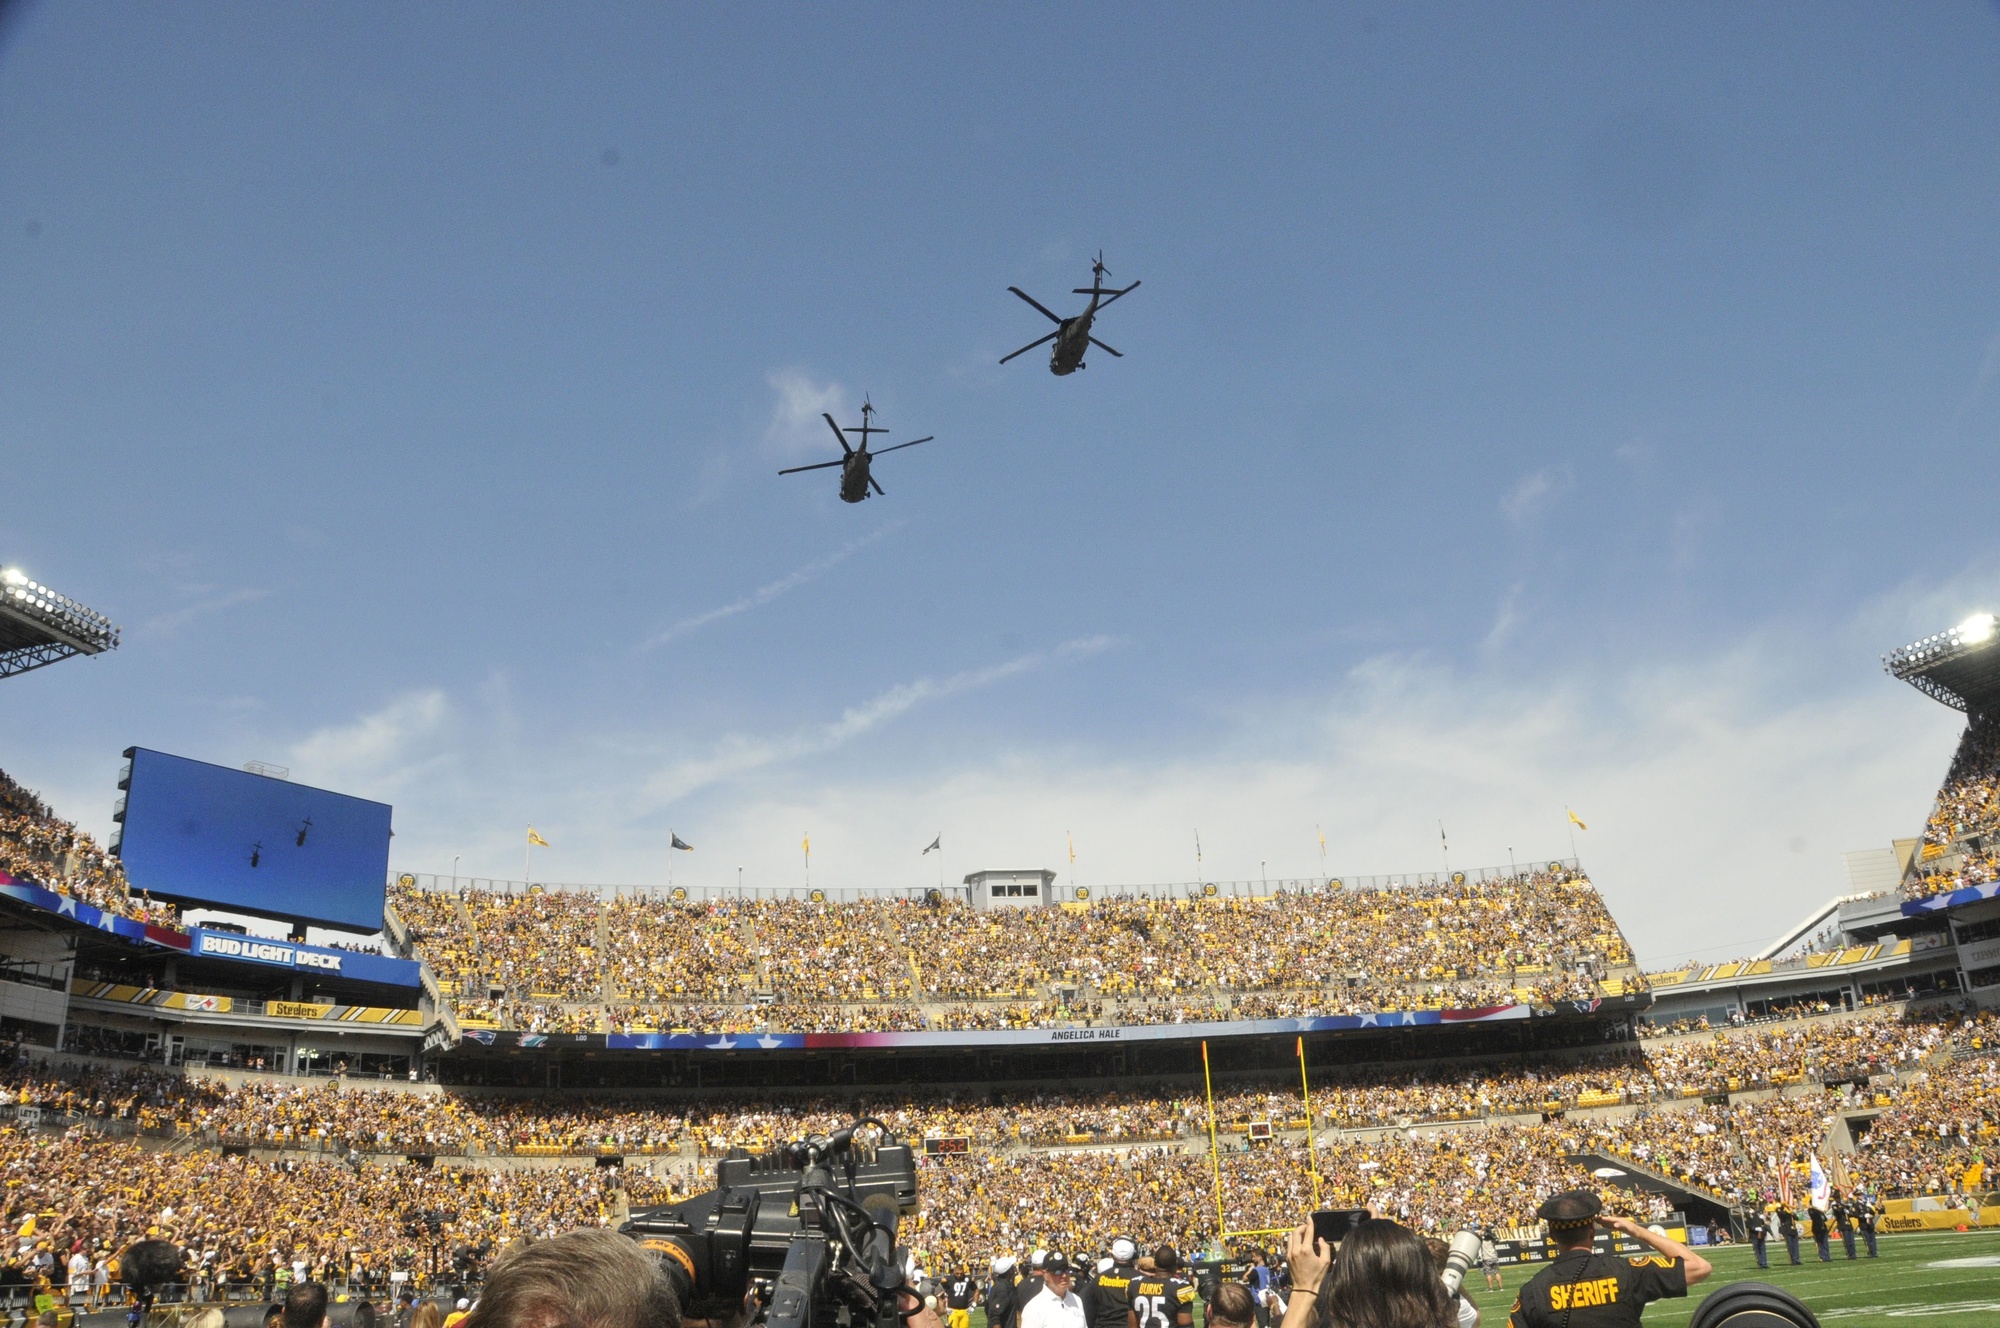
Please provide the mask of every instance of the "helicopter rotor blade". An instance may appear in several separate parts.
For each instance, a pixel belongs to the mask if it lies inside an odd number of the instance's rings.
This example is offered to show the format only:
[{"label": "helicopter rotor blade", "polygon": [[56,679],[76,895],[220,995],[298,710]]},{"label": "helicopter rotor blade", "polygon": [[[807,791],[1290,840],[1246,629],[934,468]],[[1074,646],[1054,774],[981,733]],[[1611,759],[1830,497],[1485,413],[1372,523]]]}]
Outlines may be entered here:
[{"label": "helicopter rotor blade", "polygon": [[885,492],[882,488],[877,480],[871,474],[869,478],[870,485],[878,496],[886,496]]},{"label": "helicopter rotor blade", "polygon": [[1091,344],[1111,354],[1115,357],[1123,358],[1123,354],[1094,337],[1088,338]]},{"label": "helicopter rotor blade", "polygon": [[891,452],[934,440],[935,436],[926,436],[926,437],[882,449],[870,455],[874,457],[879,457]]},{"label": "helicopter rotor blade", "polygon": [[1063,319],[1049,310],[1019,288],[1010,286],[1008,290],[1041,312],[1053,322],[1062,323]]},{"label": "helicopter rotor blade", "polygon": [[1002,358],[999,363],[1004,364],[1026,352],[1054,340],[1061,333],[1057,330],[1017,350]]},{"label": "helicopter rotor blade", "polygon": [[840,427],[835,422],[829,413],[823,413],[823,417],[838,438],[844,455],[851,455],[853,450]]},{"label": "helicopter rotor blade", "polygon": [[1143,283],[1136,281],[1124,289],[1105,289],[1087,290],[1079,289],[1073,293],[1095,294],[1107,297],[1100,300],[1097,307],[1100,311],[1118,299],[1138,288]]},{"label": "helicopter rotor blade", "polygon": [[845,465],[845,459],[780,470],[779,475],[785,475]]}]

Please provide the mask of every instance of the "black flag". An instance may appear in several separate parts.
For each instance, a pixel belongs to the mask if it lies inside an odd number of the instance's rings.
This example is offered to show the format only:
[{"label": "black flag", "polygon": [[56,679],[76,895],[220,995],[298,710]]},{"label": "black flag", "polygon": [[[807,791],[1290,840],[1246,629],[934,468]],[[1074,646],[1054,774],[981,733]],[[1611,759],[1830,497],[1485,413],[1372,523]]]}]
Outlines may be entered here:
[{"label": "black flag", "polygon": [[686,851],[692,851],[692,846],[684,841],[676,834],[671,834],[671,848]]},{"label": "black flag", "polygon": [[930,845],[925,848],[920,856],[926,855],[933,851],[941,851],[941,833]]}]

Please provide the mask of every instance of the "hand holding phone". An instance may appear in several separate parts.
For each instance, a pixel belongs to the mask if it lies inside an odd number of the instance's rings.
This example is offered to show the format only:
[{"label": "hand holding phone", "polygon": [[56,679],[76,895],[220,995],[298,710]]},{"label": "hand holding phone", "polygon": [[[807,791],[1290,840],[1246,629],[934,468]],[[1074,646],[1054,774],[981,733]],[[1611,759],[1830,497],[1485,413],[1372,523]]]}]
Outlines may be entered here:
[{"label": "hand holding phone", "polygon": [[1370,1215],[1367,1209],[1358,1209],[1316,1211],[1311,1216],[1314,1238],[1332,1247],[1345,1239],[1359,1223],[1368,1220]]}]

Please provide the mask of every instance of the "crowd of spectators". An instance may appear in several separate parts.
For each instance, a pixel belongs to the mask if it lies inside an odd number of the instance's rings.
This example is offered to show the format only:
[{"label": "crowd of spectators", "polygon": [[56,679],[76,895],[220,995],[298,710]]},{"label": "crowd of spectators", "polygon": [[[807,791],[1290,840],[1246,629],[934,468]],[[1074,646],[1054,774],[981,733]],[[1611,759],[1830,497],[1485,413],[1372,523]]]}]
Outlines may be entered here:
[{"label": "crowd of spectators", "polygon": [[[77,1128],[61,1134],[0,1130],[0,1179],[4,1179],[7,1229],[65,1262],[77,1251],[108,1264],[134,1240],[162,1238],[184,1248],[195,1278],[216,1295],[232,1283],[256,1285],[267,1297],[275,1280],[303,1274],[331,1282],[359,1282],[386,1288],[393,1270],[422,1271],[437,1247],[550,1236],[614,1218],[618,1179],[615,1171],[474,1170],[405,1165],[353,1169],[337,1162],[308,1159],[267,1162],[212,1151],[164,1152]],[[425,1211],[451,1215],[435,1236],[407,1234],[406,1218]]]},{"label": "crowd of spectators", "polygon": [[[2000,715],[1980,715],[1970,718],[1921,835],[1916,873],[1906,882],[1906,894],[1920,898],[2000,878],[2000,855],[1989,841],[2000,826]],[[1948,869],[1940,862],[1956,849],[1959,861]]]},{"label": "crowd of spectators", "polygon": [[[23,1064],[0,1076],[0,1100],[75,1116],[134,1120],[141,1128],[180,1128],[206,1141],[407,1154],[498,1154],[522,1148],[572,1152],[761,1149],[781,1140],[829,1130],[866,1108],[909,1137],[963,1135],[987,1151],[1046,1144],[1180,1141],[1205,1134],[1208,1106],[1202,1094],[1169,1082],[1102,1088],[1038,1088],[967,1094],[950,1090],[899,1089],[881,1102],[796,1091],[769,1091],[748,1102],[712,1095],[697,1105],[656,1097],[531,1097],[362,1087],[354,1083],[251,1077],[234,1087],[225,1078],[143,1067],[106,1068],[72,1062],[52,1068]],[[1576,1055],[1441,1062],[1421,1066],[1355,1065],[1318,1073],[1312,1087],[1312,1125],[1319,1132],[1517,1118],[1624,1105],[1657,1106],[1730,1088],[1754,1089],[1922,1068],[1937,1053],[1990,1048],[2000,1036],[2000,1019],[1951,1015],[1946,1018],[1815,1020],[1784,1031],[1740,1030],[1674,1044],[1626,1044]],[[1224,1084],[1215,1097],[1216,1120],[1232,1139],[1260,1121],[1280,1132],[1304,1129],[1308,1113],[1298,1083]]]},{"label": "crowd of spectators", "polygon": [[728,899],[673,901],[648,893],[609,896],[577,890],[431,892],[398,885],[391,901],[463,1017],[534,1031],[664,1031],[999,1029],[1058,1023],[1182,1022],[1553,1002],[1601,995],[1593,974],[1632,962],[1628,946],[1586,876],[1559,871],[1383,890],[1302,891],[1258,899],[1114,899],[1074,905],[986,912],[962,904],[889,898],[849,903]]},{"label": "crowd of spectators", "polygon": [[[2000,1059],[1994,1055],[1995,1030],[1988,1029],[1983,1039],[1983,1053],[1957,1058],[1949,1064],[1925,1073],[1917,1083],[1904,1086],[1862,1137],[1854,1165],[1855,1173],[1885,1193],[1948,1193],[1958,1190],[1972,1163],[2000,1155]],[[1981,1189],[2000,1189],[1989,1168]]]},{"label": "crowd of spectators", "polygon": [[[442,1242],[498,1241],[615,1220],[625,1203],[657,1202],[709,1188],[713,1158],[732,1147],[763,1149],[873,1112],[904,1138],[965,1137],[969,1152],[922,1162],[922,1209],[905,1227],[907,1241],[944,1263],[1032,1245],[1094,1250],[1112,1235],[1140,1229],[1191,1248],[1214,1231],[1214,1179],[1206,1152],[1207,1100],[1179,1085],[965,1092],[894,1090],[885,1104],[797,1093],[676,1101],[656,1096],[519,1097],[241,1076],[242,1083],[154,1068],[21,1063],[0,1076],[0,1169],[14,1230],[35,1214],[37,1237],[63,1249],[114,1250],[149,1228],[189,1248],[211,1276],[251,1282],[299,1261],[336,1279],[368,1280],[423,1263],[427,1250],[401,1223],[414,1210],[453,1212]],[[1534,1207],[1555,1190],[1600,1184],[1575,1157],[1592,1151],[1623,1157],[1732,1199],[1762,1194],[1782,1165],[1830,1152],[1828,1132],[1842,1108],[1885,1105],[1851,1165],[1882,1197],[1948,1187],[2000,1132],[2000,1018],[1951,1014],[1928,1020],[1818,1020],[1783,1033],[1744,1029],[1675,1044],[1630,1044],[1568,1059],[1352,1069],[1313,1086],[1314,1144],[1304,1142],[1304,1102],[1293,1086],[1229,1085],[1217,1097],[1225,1220],[1231,1230],[1281,1227],[1309,1208],[1365,1203],[1429,1233],[1470,1221],[1503,1229],[1530,1226]],[[1808,1082],[1724,1103],[1685,1101],[1684,1088],[1704,1089],[1742,1056],[1802,1067]],[[529,1170],[493,1155],[617,1153],[623,1168]],[[1883,1075],[1862,1089],[1816,1077],[1847,1073],[1865,1048]],[[182,1149],[142,1148],[131,1132],[186,1134]],[[218,1154],[226,1145],[284,1151],[279,1162]],[[1580,1111],[1589,1094],[1624,1099],[1623,1107]],[[383,1154],[437,1158],[434,1168],[382,1161]],[[1253,1122],[1270,1123],[1273,1138],[1252,1142]]]},{"label": "crowd of spectators", "polygon": [[98,846],[89,834],[53,814],[40,797],[0,771],[0,869],[15,877],[71,897],[105,911],[161,925],[178,925],[178,912],[172,907],[129,892],[120,861]]}]

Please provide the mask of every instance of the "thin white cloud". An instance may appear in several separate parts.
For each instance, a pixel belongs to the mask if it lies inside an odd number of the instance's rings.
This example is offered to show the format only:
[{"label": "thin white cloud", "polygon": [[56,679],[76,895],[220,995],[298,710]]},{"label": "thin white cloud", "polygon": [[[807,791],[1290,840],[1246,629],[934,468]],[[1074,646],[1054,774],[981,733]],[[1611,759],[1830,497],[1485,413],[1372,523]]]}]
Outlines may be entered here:
[{"label": "thin white cloud", "polygon": [[767,448],[789,460],[801,460],[836,449],[838,444],[821,416],[832,413],[838,421],[851,412],[851,394],[839,382],[817,380],[797,368],[784,368],[767,374],[767,382],[775,395],[764,437]]},{"label": "thin white cloud", "polygon": [[830,752],[921,706],[979,689],[1037,669],[1099,653],[1112,643],[1108,636],[1095,636],[1068,641],[1050,650],[1031,652],[985,668],[963,671],[941,679],[923,678],[897,685],[844,712],[838,720],[771,739],[732,734],[718,743],[708,755],[679,763],[655,775],[646,785],[648,796],[658,805],[666,805],[707,787],[780,764]]},{"label": "thin white cloud", "polygon": [[288,762],[296,779],[360,795],[380,798],[410,785],[419,775],[450,759],[441,748],[440,738],[452,708],[444,692],[433,689],[403,695],[382,708],[349,723],[321,728],[291,747]]},{"label": "thin white cloud", "polygon": [[[521,826],[531,821],[561,843],[548,868],[568,881],[663,883],[667,808],[698,852],[674,860],[681,884],[750,885],[800,885],[799,830],[812,829],[815,885],[923,887],[982,868],[1048,866],[1069,878],[1065,832],[1075,832],[1079,885],[1192,881],[1192,829],[1200,827],[1208,879],[1297,879],[1321,870],[1316,825],[1327,834],[1326,870],[1340,875],[1441,870],[1436,819],[1449,826],[1452,867],[1498,866],[1579,852],[1645,960],[1703,948],[1717,958],[1749,952],[1830,896],[1847,890],[1840,854],[1917,832],[1947,763],[1963,718],[1879,673],[1881,651],[2000,603],[2000,567],[1978,567],[1943,584],[1903,585],[1839,620],[1775,620],[1718,648],[1648,645],[1621,658],[1611,642],[1553,640],[1525,674],[1517,650],[1478,655],[1463,667],[1392,653],[1237,713],[1184,739],[1165,710],[1156,732],[1118,739],[1049,737],[1031,686],[982,700],[974,729],[989,735],[1010,716],[1022,721],[1019,740],[939,746],[935,726],[896,723],[919,710],[1105,647],[1099,638],[888,689],[824,723],[777,735],[735,734],[663,769],[657,739],[568,739],[552,750],[523,751],[485,719],[439,722],[432,737],[398,743],[379,730],[422,731],[422,722],[356,724],[334,745],[392,769],[419,762],[447,736],[466,746],[453,779],[411,778],[398,804],[398,869],[444,872],[462,850],[466,875],[519,876]],[[808,758],[861,744],[868,750],[831,763]],[[1563,808],[1574,807],[1591,828],[1572,832]],[[918,853],[942,830],[944,856]]]},{"label": "thin white cloud", "polygon": [[158,615],[143,622],[139,629],[140,634],[158,637],[167,637],[199,619],[217,614],[242,605],[255,602],[267,597],[270,591],[262,589],[243,588],[220,594],[212,594],[192,604]]},{"label": "thin white cloud", "polygon": [[1518,526],[1527,525],[1543,514],[1552,504],[1572,487],[1573,479],[1568,466],[1543,468],[1518,480],[1500,500],[1500,510],[1509,522]]},{"label": "thin white cloud", "polygon": [[901,523],[892,522],[843,546],[830,555],[805,565],[782,577],[758,587],[749,594],[735,601],[679,621],[641,643],[639,651],[650,651],[692,634],[712,624],[741,614],[775,600],[790,591],[819,577],[859,551],[893,531]]}]

